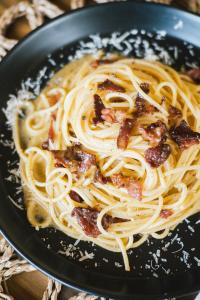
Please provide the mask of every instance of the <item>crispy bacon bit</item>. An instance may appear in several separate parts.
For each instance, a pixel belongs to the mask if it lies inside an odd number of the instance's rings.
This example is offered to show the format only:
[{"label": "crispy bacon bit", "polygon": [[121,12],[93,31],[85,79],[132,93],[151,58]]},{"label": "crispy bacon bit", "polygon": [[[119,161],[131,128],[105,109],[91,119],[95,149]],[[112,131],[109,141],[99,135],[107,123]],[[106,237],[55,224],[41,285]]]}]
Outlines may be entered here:
[{"label": "crispy bacon bit", "polygon": [[131,134],[131,132],[136,121],[135,120],[130,118],[126,118],[122,123],[121,128],[120,126],[119,134],[117,140],[117,147],[120,149],[125,150],[127,148],[129,140],[129,138]]},{"label": "crispy bacon bit", "polygon": [[160,142],[165,142],[167,137],[167,128],[165,124],[161,121],[160,120],[147,126],[146,128],[142,127],[139,128],[139,132],[142,134],[143,138],[150,141],[150,145],[153,147],[157,146]]},{"label": "crispy bacon bit", "polygon": [[142,199],[142,187],[141,183],[140,183],[132,178],[123,176],[124,175],[119,174],[115,174],[111,176],[112,183],[118,187],[123,187],[127,189],[129,195],[135,199],[139,200],[140,202]]},{"label": "crispy bacon bit", "polygon": [[157,111],[158,111],[157,108],[150,104],[143,98],[138,94],[136,98],[135,104],[136,108],[136,116],[140,116],[146,113],[151,113],[151,114]]},{"label": "crispy bacon bit", "polygon": [[171,148],[169,144],[159,144],[159,145],[155,147],[149,148],[145,151],[145,159],[147,163],[149,163],[152,168],[157,168],[165,162],[168,158],[171,153]]},{"label": "crispy bacon bit", "polygon": [[140,201],[142,200],[142,186],[140,182],[139,184],[139,182],[132,179],[131,178],[127,184],[127,190],[130,196]]},{"label": "crispy bacon bit", "polygon": [[160,217],[166,219],[172,215],[173,213],[174,212],[170,209],[163,209],[162,211],[161,209],[160,216]]},{"label": "crispy bacon bit", "polygon": [[126,118],[126,112],[122,110],[116,110],[115,113],[115,118],[117,123],[122,123]]},{"label": "crispy bacon bit", "polygon": [[48,101],[50,105],[51,106],[55,105],[58,101],[59,100],[61,95],[59,94],[61,93],[56,92],[58,93],[52,94],[47,96]]},{"label": "crispy bacon bit", "polygon": [[185,120],[182,120],[179,125],[179,126],[176,127],[171,129],[170,131],[170,135],[172,139],[178,146],[181,150],[187,149],[188,148],[193,145],[198,144],[200,143],[200,133],[198,132],[194,132],[189,126]]},{"label": "crispy bacon bit", "polygon": [[116,61],[113,59],[114,60],[110,59],[98,59],[96,60],[95,60],[91,62],[91,66],[94,68],[96,68],[101,65],[108,64],[110,64]]},{"label": "crispy bacon bit", "polygon": [[118,187],[124,187],[126,186],[127,178],[125,177],[121,174],[115,174],[111,176],[111,179],[113,184]]},{"label": "crispy bacon bit", "polygon": [[195,81],[199,81],[200,79],[200,68],[193,68],[186,72],[186,73],[191,79]]},{"label": "crispy bacon bit", "polygon": [[81,162],[79,168],[79,172],[86,172],[91,166],[96,164],[96,158],[94,154],[89,153],[82,151],[79,155]]},{"label": "crispy bacon bit", "polygon": [[124,111],[120,110],[115,110],[111,108],[106,108],[104,109],[103,109],[101,113],[102,113],[102,119],[109,123],[122,123],[126,116],[126,113]]},{"label": "crispy bacon bit", "polygon": [[102,110],[106,109],[105,108],[105,107],[100,96],[97,94],[95,94],[94,97],[94,103],[95,117],[93,118],[93,122],[95,125],[99,122],[103,122],[105,120],[102,117]]},{"label": "crispy bacon bit", "polygon": [[70,191],[69,196],[70,194],[71,199],[75,201],[75,202],[82,203],[84,201],[78,193],[74,191]]},{"label": "crispy bacon bit", "polygon": [[100,233],[100,232],[97,226],[97,218],[99,213],[97,210],[90,208],[77,208],[77,207],[73,209],[72,213],[72,217],[76,217],[77,220],[79,225],[81,226],[84,232],[87,236],[90,236],[96,238]]},{"label": "crispy bacon bit", "polygon": [[113,109],[109,108],[104,108],[101,112],[101,118],[105,121],[109,123],[114,123],[116,122],[115,113]]},{"label": "crispy bacon bit", "polygon": [[173,120],[175,120],[182,117],[182,112],[177,108],[171,105],[170,104],[169,111],[169,118]]},{"label": "crispy bacon bit", "polygon": [[49,141],[48,140],[42,143],[42,149],[45,150],[49,150]]},{"label": "crispy bacon bit", "polygon": [[109,179],[108,177],[103,176],[103,174],[102,174],[100,169],[99,166],[96,166],[96,169],[94,179],[95,182],[100,182],[98,183],[104,184],[108,183]]},{"label": "crispy bacon bit", "polygon": [[107,79],[103,82],[98,84],[98,89],[101,90],[108,90],[110,91],[123,92],[121,93],[125,92],[125,88],[121,86],[116,84],[110,80],[108,79]]},{"label": "crispy bacon bit", "polygon": [[[153,113],[157,111],[158,111],[157,108],[152,105],[145,100],[139,92],[136,97],[135,104],[136,108],[136,112],[134,114],[137,118],[145,113]],[[145,82],[140,84],[140,87],[147,95],[150,91],[150,87],[148,83]]]},{"label": "crispy bacon bit", "polygon": [[67,150],[56,150],[51,151],[53,154],[56,161],[56,167],[66,167],[70,168],[71,172],[86,172],[91,166],[96,164],[96,159],[95,155],[82,150],[81,150],[79,146],[71,146],[73,147],[68,147]]},{"label": "crispy bacon bit", "polygon": [[150,90],[150,86],[149,83],[145,82],[144,82],[140,84],[140,88],[147,94],[149,94]]},{"label": "crispy bacon bit", "polygon": [[[75,207],[77,208],[74,208],[71,215],[76,218],[79,224],[82,228],[84,232],[87,236],[90,236],[96,238],[101,233],[98,228],[97,224],[97,220],[99,212],[95,209],[91,208],[81,208]],[[105,230],[112,224],[126,221],[128,221],[123,219],[118,218],[114,218],[108,215],[104,215],[104,217],[102,219],[102,225]]]},{"label": "crispy bacon bit", "polygon": [[100,96],[96,94],[94,96],[94,103],[95,117],[93,118],[93,122],[95,125],[99,122],[107,121],[107,122],[112,124],[113,123],[117,122],[121,123],[125,118],[126,113],[124,111],[120,110],[115,110],[111,108],[106,108],[103,103]]},{"label": "crispy bacon bit", "polygon": [[60,167],[69,168],[72,173],[76,173],[78,169],[79,165],[77,160],[76,162],[74,155],[74,151],[73,147],[68,147],[68,149],[66,150],[56,150],[58,151],[52,150],[51,152],[53,153],[55,161],[55,167]]}]

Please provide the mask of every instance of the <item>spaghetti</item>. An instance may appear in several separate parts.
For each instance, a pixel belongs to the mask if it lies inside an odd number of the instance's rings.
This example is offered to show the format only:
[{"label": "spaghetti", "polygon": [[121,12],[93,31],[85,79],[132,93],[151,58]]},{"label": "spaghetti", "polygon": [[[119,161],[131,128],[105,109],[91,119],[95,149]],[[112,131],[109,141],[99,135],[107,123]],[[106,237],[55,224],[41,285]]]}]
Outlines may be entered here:
[{"label": "spaghetti", "polygon": [[200,207],[200,133],[200,86],[192,81],[190,77],[184,74],[180,74],[170,67],[157,62],[152,62],[139,59],[124,58],[114,55],[107,58],[95,59],[94,56],[88,56],[68,64],[52,78],[37,99],[20,104],[25,116],[22,119],[17,111],[13,132],[16,148],[20,157],[20,168],[27,208],[28,218],[32,225],[41,227],[54,226],[73,238],[90,241],[110,251],[122,253],[126,271],[131,270],[126,250],[137,247],[146,241],[149,235],[159,240],[168,235],[169,231],[189,216],[199,211]]}]

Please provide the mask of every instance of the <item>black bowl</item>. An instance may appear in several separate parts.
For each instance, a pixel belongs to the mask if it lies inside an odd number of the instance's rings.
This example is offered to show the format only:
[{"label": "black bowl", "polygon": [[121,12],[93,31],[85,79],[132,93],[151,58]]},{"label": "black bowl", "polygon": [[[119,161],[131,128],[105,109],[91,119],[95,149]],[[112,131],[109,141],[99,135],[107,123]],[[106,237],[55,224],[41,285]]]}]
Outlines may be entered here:
[{"label": "black bowl", "polygon": [[[153,300],[182,295],[199,290],[200,286],[200,251],[198,215],[193,217],[179,225],[171,235],[162,241],[151,239],[141,247],[129,252],[132,272],[124,272],[122,264],[121,254],[114,254],[81,241],[75,248],[71,247],[71,257],[66,250],[70,244],[74,244],[74,240],[53,229],[48,229],[36,231],[29,225],[25,215],[25,211],[17,208],[10,199],[13,198],[18,205],[24,205],[20,201],[21,193],[15,193],[18,184],[8,170],[17,157],[8,146],[6,139],[11,139],[11,132],[7,129],[4,113],[0,111],[0,171],[0,190],[1,194],[0,207],[0,228],[2,233],[19,253],[43,272],[64,284],[93,293],[117,299],[144,299]],[[0,65],[0,90],[1,108],[5,107],[10,94],[15,94],[21,86],[22,82],[37,94],[49,77],[64,64],[68,61],[69,56],[80,56],[80,48],[86,52],[92,52],[94,44],[99,47],[104,46],[106,50],[123,52],[131,56],[152,56],[152,47],[154,52],[159,58],[179,69],[183,66],[187,67],[200,64],[200,18],[196,15],[162,5],[148,4],[150,3],[122,2],[89,7],[59,17],[43,26],[29,35],[13,49]],[[94,252],[95,259],[79,262],[80,255],[80,249],[83,251]],[[87,36],[100,32],[102,39]],[[113,35],[114,30],[121,33]],[[79,40],[86,40],[80,45]],[[122,35],[129,30],[129,34]]]}]

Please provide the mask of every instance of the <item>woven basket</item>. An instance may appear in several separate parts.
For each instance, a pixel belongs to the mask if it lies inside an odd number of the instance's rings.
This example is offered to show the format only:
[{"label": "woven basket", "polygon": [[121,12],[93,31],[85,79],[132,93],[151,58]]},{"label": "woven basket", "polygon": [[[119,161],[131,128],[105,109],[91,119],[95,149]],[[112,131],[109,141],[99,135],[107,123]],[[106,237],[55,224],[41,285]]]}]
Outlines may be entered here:
[{"label": "woven basket", "polygon": [[198,13],[200,14],[200,0],[176,0],[175,3],[181,7],[182,7],[193,12]]}]

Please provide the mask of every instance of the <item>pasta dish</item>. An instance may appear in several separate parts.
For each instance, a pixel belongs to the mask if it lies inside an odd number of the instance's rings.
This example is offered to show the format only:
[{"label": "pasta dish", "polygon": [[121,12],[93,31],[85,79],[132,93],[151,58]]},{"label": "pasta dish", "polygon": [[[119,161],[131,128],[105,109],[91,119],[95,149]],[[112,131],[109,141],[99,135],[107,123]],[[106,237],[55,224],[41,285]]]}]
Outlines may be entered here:
[{"label": "pasta dish", "polygon": [[153,62],[140,59],[125,58],[114,54],[108,57],[103,55],[98,57],[88,56],[69,63],[51,79],[38,97],[32,101],[24,101],[15,115],[15,123],[13,127],[13,134],[16,148],[20,158],[20,169],[24,192],[28,219],[34,227],[43,227],[54,226],[72,238],[89,241],[110,251],[122,253],[126,271],[130,270],[127,251],[144,243],[150,236],[157,239],[162,239],[184,219],[200,210],[200,86],[192,78],[192,72],[183,74],[179,73],[172,68],[159,62]]}]

